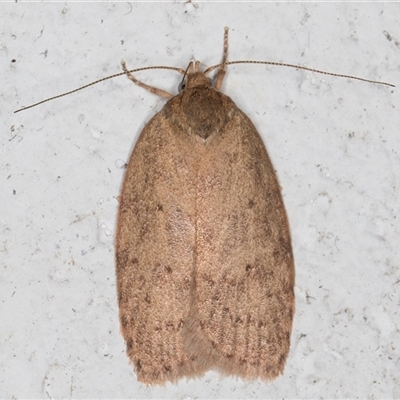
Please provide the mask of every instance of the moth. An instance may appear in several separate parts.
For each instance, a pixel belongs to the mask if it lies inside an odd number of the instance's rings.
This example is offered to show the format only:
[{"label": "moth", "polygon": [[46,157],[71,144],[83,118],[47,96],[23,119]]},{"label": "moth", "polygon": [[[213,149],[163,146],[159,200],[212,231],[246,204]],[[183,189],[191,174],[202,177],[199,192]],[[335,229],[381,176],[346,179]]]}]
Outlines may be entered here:
[{"label": "moth", "polygon": [[[122,63],[124,71],[15,111],[19,112],[121,75],[127,75],[130,80],[151,92],[169,99],[161,111],[150,120],[141,133],[129,160],[121,190],[116,237],[116,273],[120,323],[129,358],[133,365],[139,381],[149,384],[162,384],[185,377],[199,376],[211,368],[246,379],[273,379],[282,374],[289,350],[295,303],[294,289],[295,273],[289,226],[277,178],[265,147],[254,125],[229,97],[220,92],[228,64],[251,63],[283,66],[395,87],[391,84],[352,76],[332,73],[296,65],[269,61],[227,61],[229,28],[225,28],[223,62],[200,72],[200,62],[191,61],[186,71],[179,68],[160,66],[130,70]],[[175,70],[184,76],[177,96],[138,81],[131,73],[155,68]],[[218,72],[214,87],[207,75],[217,67]]]},{"label": "moth", "polygon": [[[116,239],[116,275],[121,327],[129,358],[133,364],[139,381],[149,384],[160,384],[187,376],[200,375],[210,368],[245,378],[273,379],[282,373],[289,350],[293,317],[295,308],[294,285],[295,274],[289,227],[278,181],[262,140],[252,122],[229,97],[219,91],[224,77],[227,54],[227,32],[226,28],[223,62],[218,72],[216,88],[199,68],[199,62],[191,62],[185,75],[181,92],[170,99],[142,130],[129,161],[121,190]],[[137,83],[136,79],[126,70],[130,79]]]}]

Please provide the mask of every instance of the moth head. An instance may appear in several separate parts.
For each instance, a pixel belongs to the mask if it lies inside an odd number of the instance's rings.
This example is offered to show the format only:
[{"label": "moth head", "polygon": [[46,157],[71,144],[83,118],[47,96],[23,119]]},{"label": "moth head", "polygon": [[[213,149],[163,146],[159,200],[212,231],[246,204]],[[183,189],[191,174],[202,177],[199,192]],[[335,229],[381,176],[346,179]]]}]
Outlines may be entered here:
[{"label": "moth head", "polygon": [[211,81],[204,73],[200,71],[200,62],[192,60],[189,64],[186,70],[182,80],[178,88],[179,92],[191,88],[201,86],[211,86]]}]

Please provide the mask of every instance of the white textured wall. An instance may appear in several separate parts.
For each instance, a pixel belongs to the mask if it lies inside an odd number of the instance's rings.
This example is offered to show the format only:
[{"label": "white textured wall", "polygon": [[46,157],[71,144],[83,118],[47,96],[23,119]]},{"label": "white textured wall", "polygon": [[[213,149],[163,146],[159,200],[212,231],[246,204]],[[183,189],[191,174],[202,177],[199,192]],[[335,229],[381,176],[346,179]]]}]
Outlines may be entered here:
[{"label": "white textured wall", "polygon": [[[400,5],[395,3],[179,3],[17,3],[0,4],[0,64],[2,83],[0,98],[1,259],[0,288],[0,397],[13,398],[290,398],[400,398],[400,260],[399,255],[400,153]],[[165,388],[148,388],[138,383],[128,362],[118,324],[113,251],[117,201],[125,162],[143,125],[163,106],[163,100],[133,85],[125,76],[15,115],[13,110],[119,71],[121,58],[132,68],[151,65],[171,65],[185,68],[192,56],[208,65],[221,61],[223,26],[230,26],[230,59],[258,59],[291,62],[331,71],[390,81],[399,86],[395,89],[283,68],[240,66],[229,69],[223,89],[251,118],[262,135],[280,179],[291,226],[296,266],[297,310],[292,338],[292,346],[284,376],[271,383],[248,382],[222,377],[213,371],[197,381],[183,381]],[[139,76],[148,83],[174,92],[181,78],[175,73],[150,71]]]}]

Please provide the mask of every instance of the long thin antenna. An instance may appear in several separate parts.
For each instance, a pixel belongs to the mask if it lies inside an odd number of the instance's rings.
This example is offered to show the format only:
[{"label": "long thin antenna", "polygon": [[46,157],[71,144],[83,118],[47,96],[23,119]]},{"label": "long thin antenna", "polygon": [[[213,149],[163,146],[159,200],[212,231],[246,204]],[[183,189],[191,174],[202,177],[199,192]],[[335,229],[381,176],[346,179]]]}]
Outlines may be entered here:
[{"label": "long thin antenna", "polygon": [[[287,67],[304,70],[327,75],[344,78],[352,79],[374,84],[385,85],[391,87],[395,87],[395,85],[390,83],[372,80],[350,75],[340,74],[334,73],[298,65],[278,62],[264,61],[252,61],[240,60],[238,61],[231,61],[211,66],[204,71],[204,74],[208,74],[215,69],[229,65],[240,64],[258,64]],[[29,109],[44,103],[76,92],[104,81],[110,79],[130,73],[153,69],[160,69],[173,70],[178,72],[184,76],[185,72],[183,69],[169,66],[151,66],[149,67],[144,67],[118,73],[98,80],[62,94],[55,96],[46,99],[28,106],[19,109],[13,112],[16,113]]]},{"label": "long thin antenna", "polygon": [[148,67],[144,67],[131,70],[118,73],[95,81],[91,83],[85,85],[78,88],[59,95],[51,97],[36,103],[20,109],[13,112],[17,113],[39,105],[44,103],[76,92],[104,81],[110,79],[130,73],[136,72],[153,69],[162,69],[173,70],[178,72],[184,74],[185,71],[180,68],[165,66],[152,66]]},{"label": "long thin antenna", "polygon": [[[355,76],[342,74],[333,73],[321,70],[311,68],[298,65],[278,62],[264,61],[248,61],[245,60],[241,61],[230,61],[225,63],[225,65],[242,64],[260,64],[287,67],[304,70],[322,74],[338,77],[352,79],[375,84],[386,85],[386,86],[395,87],[395,85],[389,83],[378,81],[371,80]],[[213,70],[222,66],[222,64],[216,64],[218,65],[211,66],[204,71],[205,74],[207,74]]]}]

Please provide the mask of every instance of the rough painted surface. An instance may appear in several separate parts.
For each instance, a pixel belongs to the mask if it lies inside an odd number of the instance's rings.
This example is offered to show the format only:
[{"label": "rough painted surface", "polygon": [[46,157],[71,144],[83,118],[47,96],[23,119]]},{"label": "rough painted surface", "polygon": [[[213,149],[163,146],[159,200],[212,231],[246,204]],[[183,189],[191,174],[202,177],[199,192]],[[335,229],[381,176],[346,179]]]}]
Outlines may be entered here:
[{"label": "rough painted surface", "polygon": [[[283,376],[270,383],[244,381],[209,372],[201,379],[151,389],[139,383],[127,360],[124,341],[120,333],[115,283],[114,239],[119,192],[126,162],[140,131],[165,102],[135,86],[124,77],[14,116],[13,110],[121,70],[120,60],[124,57],[129,67],[163,64],[184,66],[193,56],[208,66],[221,59],[221,29],[230,26],[230,59],[267,59],[299,63],[309,66],[385,80],[398,84],[399,46],[398,3],[333,3],[287,4],[181,3],[120,4],[72,3],[32,4],[20,2],[0,5],[2,90],[0,98],[1,206],[1,263],[0,294],[1,308],[0,397],[9,398],[254,398],[399,398],[399,296],[398,207],[400,203],[399,164],[400,91],[288,69],[245,66],[229,68],[222,90],[249,116],[262,137],[278,175],[290,223],[296,267],[296,309],[290,353]],[[182,77],[167,72],[155,74],[151,70],[136,77],[169,91],[175,90]]]}]

